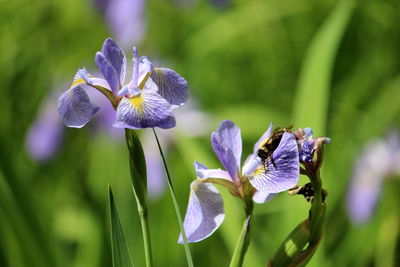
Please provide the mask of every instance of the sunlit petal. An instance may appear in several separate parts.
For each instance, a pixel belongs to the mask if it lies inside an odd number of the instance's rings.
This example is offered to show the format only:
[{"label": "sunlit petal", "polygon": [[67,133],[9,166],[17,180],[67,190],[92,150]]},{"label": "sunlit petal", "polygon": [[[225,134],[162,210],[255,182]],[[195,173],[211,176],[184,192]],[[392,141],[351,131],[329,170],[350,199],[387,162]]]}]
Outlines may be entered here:
[{"label": "sunlit petal", "polygon": [[249,176],[250,183],[258,190],[263,192],[276,193],[290,189],[297,184],[299,177],[299,154],[296,139],[292,133],[285,132],[283,135],[279,145],[273,153],[272,156],[273,162],[268,159],[267,166],[267,170],[261,165],[253,175]]},{"label": "sunlit petal", "polygon": [[117,108],[117,121],[114,125],[115,127],[136,129],[154,127],[158,127],[166,129],[174,127],[176,123],[171,111],[171,106],[166,100],[156,93],[151,91],[142,91],[141,94],[133,98],[123,98]]},{"label": "sunlit petal", "polygon": [[[183,223],[188,242],[198,242],[208,237],[221,225],[225,217],[224,210],[223,200],[219,192],[212,184],[206,183],[202,183],[201,180],[195,180],[191,185],[191,191],[188,205],[184,221]],[[180,236],[178,242],[179,243],[183,243],[182,236]]]}]

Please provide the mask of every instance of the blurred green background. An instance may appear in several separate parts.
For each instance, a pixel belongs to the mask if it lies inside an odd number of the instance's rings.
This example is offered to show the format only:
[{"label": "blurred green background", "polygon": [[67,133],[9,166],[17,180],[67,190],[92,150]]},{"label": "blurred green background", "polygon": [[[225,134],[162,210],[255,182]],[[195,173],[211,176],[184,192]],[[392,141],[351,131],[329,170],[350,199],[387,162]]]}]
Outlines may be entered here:
[{"label": "blurred green background", "polygon": [[[322,174],[324,187],[329,191],[325,238],[309,266],[399,266],[400,258],[398,180],[386,182],[374,215],[362,225],[352,224],[346,210],[347,191],[355,162],[369,139],[385,135],[391,129],[400,129],[400,2],[396,0],[333,1],[297,0],[134,0],[124,7],[123,1],[36,0],[0,0],[0,86],[0,266],[111,266],[107,189],[108,183],[112,185],[125,233],[135,266],[144,266],[143,248],[140,225],[130,184],[127,150],[122,139],[109,136],[105,129],[92,122],[82,129],[62,129],[63,135],[57,139],[58,149],[45,159],[36,159],[29,151],[28,133],[46,105],[69,85],[77,69],[84,66],[91,72],[95,72],[94,56],[106,37],[112,37],[123,47],[130,63],[132,45],[159,65],[173,68],[188,80],[196,110],[207,117],[196,133],[183,127],[162,134],[172,177],[182,211],[186,209],[190,183],[195,177],[192,161],[197,160],[212,168],[219,168],[220,164],[212,151],[209,138],[222,119],[231,119],[241,128],[244,146],[242,160],[251,152],[253,145],[266,129],[270,121],[282,126],[312,127],[316,135],[330,136],[333,142],[327,146]],[[307,216],[309,204],[300,197],[291,197],[283,193],[271,201],[256,207],[252,225],[253,237],[243,266],[263,266],[289,232]],[[179,230],[170,196],[161,190],[161,194],[151,197],[150,220],[155,266],[186,266],[183,247],[177,244]],[[190,245],[196,266],[227,266],[244,218],[241,202],[220,189],[224,196],[226,218],[220,229],[206,240]],[[176,123],[184,125],[185,111],[181,111]],[[163,185],[163,177],[153,177],[156,185]],[[139,131],[143,138],[149,134],[145,131]]]}]

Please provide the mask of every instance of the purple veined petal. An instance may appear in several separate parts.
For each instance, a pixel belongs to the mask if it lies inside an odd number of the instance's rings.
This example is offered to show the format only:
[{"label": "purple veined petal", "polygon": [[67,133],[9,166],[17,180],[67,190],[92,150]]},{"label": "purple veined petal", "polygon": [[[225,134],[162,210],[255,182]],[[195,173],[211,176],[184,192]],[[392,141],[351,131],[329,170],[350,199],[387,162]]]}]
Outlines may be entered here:
[{"label": "purple veined petal", "polygon": [[96,65],[97,65],[100,71],[104,77],[107,81],[115,95],[117,93],[121,86],[120,82],[119,77],[115,69],[107,59],[103,53],[99,52],[97,52],[95,58]]},{"label": "purple veined petal", "polygon": [[209,169],[204,165],[196,161],[194,163],[194,169],[195,167],[196,174],[200,179],[213,178],[218,178],[230,181],[231,182],[232,182],[232,178],[230,176],[228,172],[220,169]]},{"label": "purple veined petal", "polygon": [[84,126],[93,116],[97,112],[99,108],[95,106],[91,103],[89,98],[87,94],[82,87],[76,86],[71,88],[65,92],[59,97],[58,104],[58,111],[61,118],[66,126],[76,128],[80,128]]},{"label": "purple veined petal", "polygon": [[[211,183],[202,183],[201,180],[196,180],[191,183],[191,189],[188,206],[183,224],[186,235],[189,242],[198,242],[210,236],[222,223],[225,217],[224,210],[223,200],[217,189]],[[181,234],[177,243],[183,243]]]},{"label": "purple veined petal", "polygon": [[171,111],[171,106],[166,100],[156,93],[151,91],[142,91],[141,94],[133,98],[123,98],[117,108],[117,120],[113,127],[124,128],[139,129],[143,128],[158,127],[165,129],[168,129],[174,127],[176,123]]},{"label": "purple veined petal", "polygon": [[261,204],[266,202],[269,201],[275,197],[278,193],[270,193],[266,192],[256,191],[252,198],[255,203]]},{"label": "purple veined petal", "polygon": [[233,180],[237,180],[240,168],[240,162],[242,150],[242,143],[240,130],[232,121],[226,120],[222,121],[216,132],[213,132],[211,136],[211,141],[213,149],[215,153],[218,157],[222,164],[229,173]]},{"label": "purple veined petal", "polygon": [[152,81],[157,85],[158,89],[158,93],[168,101],[172,105],[176,105],[178,106],[184,104],[187,100],[189,95],[188,90],[188,84],[186,80],[176,72],[174,70],[167,68],[154,68],[152,73],[150,77],[151,77]]},{"label": "purple veined petal", "polygon": [[270,160],[267,162],[268,170],[265,170],[263,166],[257,170],[254,174],[248,177],[251,184],[259,191],[273,193],[278,193],[289,189],[296,185],[298,181],[300,168],[299,163],[299,154],[296,139],[292,133],[285,132],[283,135],[279,145],[273,153],[272,155],[276,168]]},{"label": "purple veined petal", "polygon": [[126,73],[126,58],[123,52],[117,44],[111,38],[107,38],[104,43],[102,49],[102,53],[115,70],[119,78],[119,85],[123,85],[125,77]]},{"label": "purple veined petal", "polygon": [[256,143],[253,148],[253,153],[255,153],[255,155],[257,151],[261,142],[265,140],[265,139],[270,137],[271,135],[272,129],[273,127],[273,123],[271,121],[270,124],[267,130],[260,138]]}]

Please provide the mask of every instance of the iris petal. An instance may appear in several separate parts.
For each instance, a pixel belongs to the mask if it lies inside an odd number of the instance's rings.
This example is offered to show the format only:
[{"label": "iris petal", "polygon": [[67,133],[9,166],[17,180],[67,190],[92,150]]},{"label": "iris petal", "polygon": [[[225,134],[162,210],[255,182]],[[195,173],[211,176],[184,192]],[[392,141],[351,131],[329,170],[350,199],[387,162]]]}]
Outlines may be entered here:
[{"label": "iris petal", "polygon": [[273,127],[273,123],[271,122],[267,130],[260,138],[256,143],[253,148],[253,153],[256,153],[259,148],[260,143],[271,136],[272,129]]},{"label": "iris petal", "polygon": [[[188,205],[184,221],[184,229],[189,243],[190,242],[198,242],[208,237],[221,225],[225,217],[224,210],[223,200],[219,192],[212,184],[206,183],[202,183],[201,180],[195,180],[191,185],[191,191]],[[178,242],[179,243],[183,243],[182,236],[180,236]]]},{"label": "iris petal", "polygon": [[266,192],[256,191],[252,198],[255,203],[261,204],[266,202],[274,198],[278,193],[270,193]]},{"label": "iris petal", "polygon": [[180,105],[184,104],[187,100],[189,95],[188,92],[188,85],[186,80],[176,72],[174,70],[167,68],[154,68],[152,73],[150,77],[158,87],[158,93],[168,101],[172,105]]},{"label": "iris petal", "polygon": [[80,128],[84,126],[93,116],[97,112],[99,108],[95,106],[91,103],[89,98],[87,94],[81,86],[75,86],[65,92],[59,97],[58,104],[58,110],[59,114],[65,125],[69,127]]},{"label": "iris petal", "polygon": [[104,43],[102,48],[102,52],[105,57],[115,70],[117,75],[118,75],[121,86],[122,85],[124,81],[126,73],[126,58],[123,52],[119,47],[111,38],[107,38]]},{"label": "iris petal", "polygon": [[97,52],[95,58],[96,65],[97,65],[100,71],[110,86],[113,92],[116,94],[121,86],[120,80],[118,75],[115,69],[112,65],[107,59],[103,53],[99,52]]},{"label": "iris petal", "polygon": [[285,132],[283,135],[279,145],[273,153],[272,156],[275,166],[270,159],[267,163],[268,168],[266,171],[261,164],[260,167],[253,176],[249,176],[250,183],[258,190],[263,192],[276,193],[290,189],[297,184],[299,177],[299,154],[296,139],[292,133]]},{"label": "iris petal", "polygon": [[220,169],[209,169],[204,165],[196,161],[195,160],[194,166],[197,176],[202,179],[211,178],[217,178],[224,179],[229,181],[233,181],[232,180],[228,172]]},{"label": "iris petal", "polygon": [[233,180],[237,180],[240,167],[240,161],[242,150],[242,142],[241,137],[240,130],[232,121],[224,120],[220,125],[216,132],[212,132],[211,138],[212,146],[215,153],[218,157],[222,164],[229,173]]},{"label": "iris petal", "polygon": [[142,91],[141,94],[133,98],[123,98],[117,108],[117,121],[113,126],[120,128],[126,128],[137,129],[155,127],[166,129],[174,127],[176,123],[171,111],[171,106],[166,100],[156,93],[151,91]]}]

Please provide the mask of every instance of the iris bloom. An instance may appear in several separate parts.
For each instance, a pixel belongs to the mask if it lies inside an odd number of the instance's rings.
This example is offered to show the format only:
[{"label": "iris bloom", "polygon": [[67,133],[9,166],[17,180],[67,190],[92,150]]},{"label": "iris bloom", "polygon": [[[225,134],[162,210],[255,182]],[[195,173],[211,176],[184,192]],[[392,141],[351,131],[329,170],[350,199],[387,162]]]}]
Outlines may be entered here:
[{"label": "iris bloom", "polygon": [[83,85],[87,85],[96,89],[103,93],[111,102],[116,111],[116,121],[113,127],[135,129],[157,127],[167,129],[175,126],[175,119],[172,113],[173,109],[185,103],[188,97],[188,89],[186,80],[173,70],[166,68],[157,68],[145,57],[139,58],[137,51],[133,47],[133,70],[132,79],[128,84],[124,85],[126,70],[126,59],[124,53],[115,43],[112,39],[108,38],[105,41],[101,52],[96,53],[95,61],[100,71],[105,79],[95,77],[91,75],[84,69],[80,69],[77,73],[70,88],[60,96],[58,103],[58,111],[66,126],[70,127],[81,128],[92,118],[99,108],[92,104],[87,94],[84,89]]},{"label": "iris bloom", "polygon": [[[184,222],[184,228],[189,242],[195,242],[203,240],[212,234],[221,224],[225,217],[222,197],[216,188],[213,184],[219,184],[224,186],[235,196],[240,198],[248,205],[253,201],[257,203],[262,203],[272,198],[275,194],[289,189],[297,184],[299,177],[299,155],[297,142],[294,134],[289,132],[284,133],[278,146],[272,154],[273,164],[271,160],[266,160],[267,170],[260,159],[257,155],[257,151],[260,143],[271,135],[272,131],[272,123],[266,132],[254,146],[253,152],[247,159],[241,171],[240,165],[242,150],[242,143],[240,129],[232,122],[227,120],[222,122],[216,132],[212,132],[211,141],[213,149],[225,169],[209,169],[201,163],[195,162],[194,166],[197,174],[197,179],[191,183],[191,190],[186,214]],[[182,243],[181,236],[178,242]]]},{"label": "iris bloom", "polygon": [[383,182],[388,178],[400,175],[400,135],[393,133],[386,139],[375,139],[370,141],[365,148],[355,165],[347,199],[347,209],[351,220],[356,223],[361,223],[365,222],[371,217],[381,192]]}]

